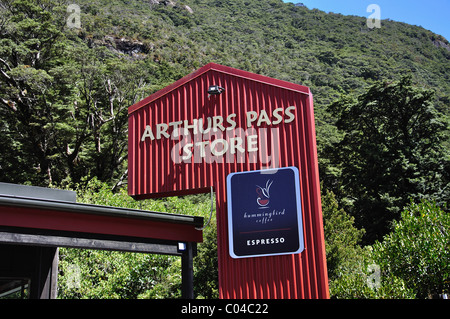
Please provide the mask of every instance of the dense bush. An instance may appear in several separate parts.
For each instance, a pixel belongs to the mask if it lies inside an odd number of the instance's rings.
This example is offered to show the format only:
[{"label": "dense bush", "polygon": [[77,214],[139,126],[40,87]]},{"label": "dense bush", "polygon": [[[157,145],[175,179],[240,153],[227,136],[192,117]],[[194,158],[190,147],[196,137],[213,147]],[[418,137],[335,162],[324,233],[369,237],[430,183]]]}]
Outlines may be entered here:
[{"label": "dense bush", "polygon": [[333,174],[325,174],[339,198],[341,203],[355,219],[357,226],[366,229],[365,243],[373,243],[375,239],[381,239],[389,230],[389,222],[399,217],[400,212],[410,199],[428,198],[442,204],[447,202],[450,195],[450,163],[448,149],[443,146],[449,139],[445,122],[433,106],[433,90],[415,87],[409,75],[397,81],[381,81],[376,83],[356,98],[346,95],[327,107],[335,117],[337,128],[343,137],[328,145],[325,157],[331,160],[327,170],[334,168]]},{"label": "dense bush", "polygon": [[347,214],[343,209],[338,207],[337,200],[332,192],[326,191],[322,198],[326,251],[330,293],[331,298],[344,299],[354,299],[381,298],[385,299],[400,298],[415,298],[412,289],[408,289],[402,279],[396,277],[391,274],[385,273],[381,274],[380,267],[375,261],[372,255],[372,246],[361,247],[360,244],[364,230],[358,230],[354,225],[354,218]]},{"label": "dense bush", "polygon": [[[377,242],[372,246],[366,246],[362,249],[354,246],[346,246],[345,251],[358,251],[358,255],[348,258],[341,265],[349,265],[344,268],[340,266],[341,272],[329,272],[330,278],[330,295],[335,298],[380,298],[384,299],[423,298],[437,298],[442,294],[448,294],[450,290],[450,267],[448,263],[450,259],[450,216],[434,203],[425,200],[419,203],[412,203],[402,211],[400,220],[392,222],[392,232],[385,236],[381,242]],[[329,262],[329,267],[334,264]],[[327,258],[333,256],[328,254]]]},{"label": "dense bush", "polygon": [[374,244],[374,261],[381,266],[382,276],[394,276],[403,280],[406,286],[416,294],[418,298],[436,297],[440,294],[450,292],[450,215],[434,203],[426,200],[419,203],[413,203],[403,210],[400,221],[394,221],[392,225],[392,232],[385,236],[382,241]]}]

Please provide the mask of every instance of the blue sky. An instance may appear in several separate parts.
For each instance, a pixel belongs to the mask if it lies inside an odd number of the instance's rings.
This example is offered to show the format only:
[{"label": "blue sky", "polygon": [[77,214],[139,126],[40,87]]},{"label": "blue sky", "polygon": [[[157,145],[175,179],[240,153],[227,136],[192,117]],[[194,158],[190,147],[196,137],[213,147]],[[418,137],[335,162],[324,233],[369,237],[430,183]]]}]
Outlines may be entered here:
[{"label": "blue sky", "polygon": [[377,4],[381,10],[381,19],[389,19],[406,23],[420,26],[433,32],[441,35],[450,41],[450,0],[282,0],[285,2],[302,3],[310,9],[316,8],[323,11],[328,12],[340,13],[346,15],[354,15],[368,17],[371,13],[366,10],[370,4]]}]

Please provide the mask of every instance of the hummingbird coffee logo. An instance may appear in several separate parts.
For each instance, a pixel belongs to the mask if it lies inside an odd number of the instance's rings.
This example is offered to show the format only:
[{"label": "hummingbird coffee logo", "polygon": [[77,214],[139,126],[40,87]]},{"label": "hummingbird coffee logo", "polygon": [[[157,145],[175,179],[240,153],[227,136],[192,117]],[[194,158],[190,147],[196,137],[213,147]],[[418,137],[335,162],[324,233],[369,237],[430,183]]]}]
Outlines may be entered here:
[{"label": "hummingbird coffee logo", "polygon": [[284,216],[286,212],[286,208],[278,209],[269,209],[270,197],[270,190],[274,180],[268,179],[264,187],[256,185],[256,192],[257,196],[256,201],[259,210],[251,212],[245,211],[243,215],[244,219],[253,220],[257,224],[267,224],[272,222],[276,219],[280,219]]},{"label": "hummingbird coffee logo", "polygon": [[267,180],[265,187],[262,187],[258,185],[256,185],[256,192],[258,196],[256,201],[260,208],[268,208],[268,205],[270,201],[270,188],[273,182],[269,179],[270,180]]}]

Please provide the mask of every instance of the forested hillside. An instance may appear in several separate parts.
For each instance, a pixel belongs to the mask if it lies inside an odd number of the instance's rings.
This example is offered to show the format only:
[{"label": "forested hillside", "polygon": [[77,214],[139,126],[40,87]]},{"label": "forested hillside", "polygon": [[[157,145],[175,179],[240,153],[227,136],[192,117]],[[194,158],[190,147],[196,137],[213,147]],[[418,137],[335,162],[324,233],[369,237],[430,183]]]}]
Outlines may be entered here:
[{"label": "forested hillside", "polygon": [[450,114],[450,44],[446,39],[423,28],[393,21],[383,20],[380,28],[368,29],[365,18],[323,12],[276,0],[77,0],[74,8],[72,0],[0,0],[0,181],[45,186],[82,189],[92,179],[101,181],[116,191],[125,186],[127,174],[127,110],[129,106],[209,62],[213,62],[308,86],[314,95],[319,161],[323,190],[332,200],[324,211],[341,212],[333,205],[338,205],[350,213],[352,222],[366,233],[355,236],[367,244],[382,239],[390,230],[392,220],[400,220],[403,209],[410,201],[431,200],[441,207],[448,201],[450,174],[449,132]]},{"label": "forested hillside", "polygon": [[126,108],[133,103],[209,62],[214,62],[309,86],[315,97],[319,150],[329,141],[335,139],[334,120],[324,108],[342,94],[357,94],[378,80],[393,80],[410,73],[415,84],[436,91],[434,106],[444,114],[449,115],[450,69],[450,46],[444,38],[422,28],[392,21],[383,21],[380,29],[368,29],[364,18],[329,14],[276,0],[247,1],[243,0],[204,0],[168,1],[146,0],[78,1],[80,12],[80,28],[69,28],[72,11],[66,12],[70,1],[23,1],[2,0],[1,5],[1,43],[0,52],[2,133],[1,147],[12,151],[1,155],[0,179],[42,185],[79,182],[85,176],[97,176],[102,180],[114,183],[124,174],[126,151]]}]

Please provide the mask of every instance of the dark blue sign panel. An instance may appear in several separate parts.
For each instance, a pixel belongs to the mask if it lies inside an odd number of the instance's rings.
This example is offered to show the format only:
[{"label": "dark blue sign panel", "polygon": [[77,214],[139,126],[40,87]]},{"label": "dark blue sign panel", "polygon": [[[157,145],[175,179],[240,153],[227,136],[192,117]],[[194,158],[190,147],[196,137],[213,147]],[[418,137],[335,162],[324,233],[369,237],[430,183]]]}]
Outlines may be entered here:
[{"label": "dark blue sign panel", "polygon": [[231,257],[236,258],[266,256],[301,253],[304,249],[301,203],[299,183],[299,170],[295,167],[233,173],[227,176],[227,197],[229,240],[229,250]]}]

